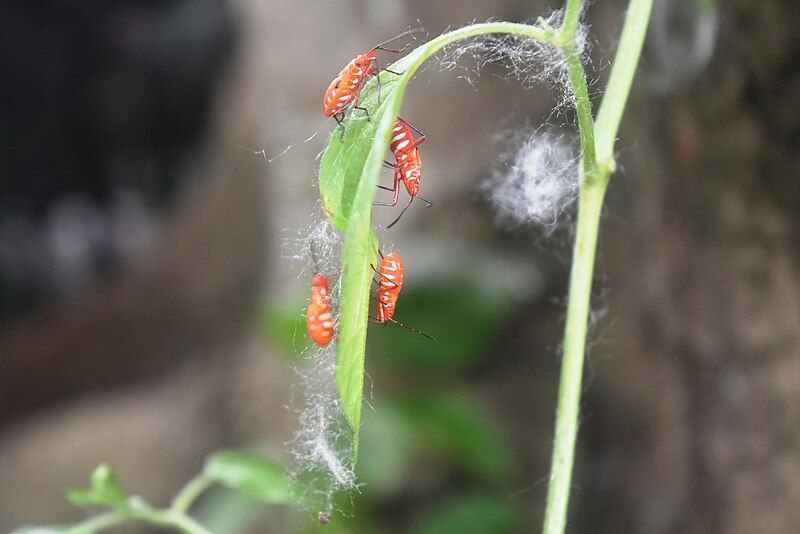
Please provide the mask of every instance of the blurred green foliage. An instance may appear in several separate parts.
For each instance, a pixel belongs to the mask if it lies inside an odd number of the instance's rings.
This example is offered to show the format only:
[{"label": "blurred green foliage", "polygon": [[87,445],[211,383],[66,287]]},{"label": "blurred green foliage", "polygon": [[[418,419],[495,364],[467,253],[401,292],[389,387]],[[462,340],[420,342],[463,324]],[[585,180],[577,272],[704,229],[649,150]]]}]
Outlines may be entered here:
[{"label": "blurred green foliage", "polygon": [[214,454],[207,459],[204,466],[204,475],[213,481],[242,492],[252,498],[263,502],[272,504],[293,502],[293,489],[282,468],[277,464],[263,457],[243,451],[222,451]]},{"label": "blurred green foliage", "polygon": [[514,531],[518,521],[519,512],[514,505],[506,496],[498,495],[474,494],[465,494],[452,497],[430,508],[415,522],[410,531],[415,534],[465,534],[469,533],[492,534],[503,534]]},{"label": "blurred green foliage", "polygon": [[368,338],[369,356],[368,368],[375,366],[399,369],[424,374],[434,371],[445,374],[457,372],[479,362],[481,358],[487,356],[487,349],[497,334],[500,327],[509,316],[509,299],[503,295],[490,291],[477,281],[454,274],[450,276],[424,279],[406,287],[398,304],[395,319],[435,337],[435,342],[394,324],[374,325]]},{"label": "blurred green foliage", "polygon": [[120,482],[115,474],[107,464],[100,464],[93,472],[91,476],[91,485],[89,489],[85,490],[69,490],[67,493],[67,499],[73,504],[80,506],[96,505],[107,506],[114,508],[128,508],[127,497]]}]

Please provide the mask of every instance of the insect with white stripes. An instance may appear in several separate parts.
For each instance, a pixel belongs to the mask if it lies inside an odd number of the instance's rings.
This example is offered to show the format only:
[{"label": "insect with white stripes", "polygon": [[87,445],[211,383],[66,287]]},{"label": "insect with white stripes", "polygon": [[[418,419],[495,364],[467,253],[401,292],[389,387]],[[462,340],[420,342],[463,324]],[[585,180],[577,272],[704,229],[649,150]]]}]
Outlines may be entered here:
[{"label": "insect with white stripes", "polygon": [[[394,125],[389,148],[395,157],[396,163],[383,162],[389,167],[394,169],[394,179],[393,188],[379,187],[393,192],[393,198],[391,202],[375,202],[374,205],[381,206],[397,206],[400,192],[400,183],[402,182],[410,196],[409,201],[395,220],[387,226],[387,229],[395,225],[400,219],[411,204],[414,198],[418,198],[430,206],[431,202],[419,196],[422,173],[422,164],[420,152],[418,147],[426,140],[426,136],[401,118],[397,118]],[[415,140],[412,129],[421,135]]]},{"label": "insect with white stripes", "polygon": [[377,50],[398,53],[402,50],[392,50],[382,46],[409,33],[407,30],[401,34],[381,43],[365,53],[357,56],[349,62],[331,82],[323,97],[323,112],[328,117],[334,117],[340,125],[344,115],[351,106],[364,112],[369,116],[368,109],[358,106],[359,98],[364,85],[371,76],[378,74],[381,70],[395,74],[401,74],[384,68],[379,68],[377,64]]},{"label": "insect with white stripes", "polygon": [[382,256],[379,269],[375,270],[379,276],[378,302],[375,322],[383,324],[391,322],[433,340],[432,336],[408,326],[394,319],[397,302],[405,280],[405,265],[403,260],[397,252],[392,252],[386,256]]}]

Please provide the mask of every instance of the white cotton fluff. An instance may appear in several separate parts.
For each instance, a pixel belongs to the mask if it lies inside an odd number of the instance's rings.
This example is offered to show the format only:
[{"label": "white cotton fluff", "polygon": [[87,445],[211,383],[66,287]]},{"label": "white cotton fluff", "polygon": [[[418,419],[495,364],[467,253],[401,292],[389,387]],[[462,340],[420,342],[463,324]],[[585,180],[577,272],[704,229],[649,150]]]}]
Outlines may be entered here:
[{"label": "white cotton fluff", "polygon": [[530,132],[516,130],[501,136],[507,147],[501,156],[501,163],[481,185],[482,190],[497,210],[499,222],[515,225],[534,223],[554,231],[562,215],[576,200],[579,187],[578,178],[579,160],[573,143],[564,136],[551,133]]},{"label": "white cotton fluff", "polygon": [[[479,78],[481,70],[491,63],[504,70],[493,74],[508,80],[514,80],[526,89],[540,83],[545,83],[557,91],[556,110],[564,110],[569,108],[573,102],[573,96],[566,68],[565,58],[559,47],[524,36],[513,34],[485,34],[447,46],[439,57],[439,67],[443,70],[458,70],[462,72],[460,77],[473,86]],[[586,25],[579,25],[576,40],[578,54],[588,62],[588,33]],[[544,22],[554,28],[560,27],[563,11],[554,11]],[[496,22],[490,19],[486,22]]]},{"label": "white cotton fluff", "polygon": [[[298,427],[289,445],[292,458],[290,476],[297,481],[306,505],[329,514],[333,509],[333,496],[338,491],[354,491],[357,487],[351,456],[352,434],[340,404],[335,376],[336,364],[336,337],[328,346],[320,347],[312,342],[303,350],[301,359],[295,370],[298,380],[297,388],[299,400],[293,402],[298,420]],[[331,297],[337,332],[340,295],[339,273],[342,237],[321,213],[313,216],[314,222],[305,230],[283,239],[283,257],[300,262],[304,266],[299,276],[308,278],[309,283],[317,272],[325,273],[331,284]],[[304,311],[297,321],[304,321]]]}]

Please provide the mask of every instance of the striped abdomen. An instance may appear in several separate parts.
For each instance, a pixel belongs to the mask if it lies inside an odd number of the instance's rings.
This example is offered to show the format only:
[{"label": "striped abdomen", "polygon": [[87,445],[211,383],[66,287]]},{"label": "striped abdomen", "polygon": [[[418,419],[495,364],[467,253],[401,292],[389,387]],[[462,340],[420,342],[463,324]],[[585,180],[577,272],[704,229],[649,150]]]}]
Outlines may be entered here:
[{"label": "striped abdomen", "polygon": [[331,310],[331,304],[330,287],[328,279],[323,274],[319,273],[313,278],[311,292],[311,301],[307,310],[307,329],[309,337],[316,343],[321,346],[327,345],[333,337],[334,331],[334,323]]},{"label": "striped abdomen", "polygon": [[419,193],[422,170],[421,156],[419,151],[418,146],[424,139],[415,140],[410,126],[403,119],[398,118],[393,129],[392,136],[389,147],[396,159],[395,168],[399,175],[400,180],[403,182],[409,194],[413,197]]},{"label": "striped abdomen", "polygon": [[382,259],[380,263],[379,276],[379,298],[377,314],[377,321],[383,323],[391,320],[395,311],[397,300],[404,281],[404,264],[402,259],[396,252],[392,252]]},{"label": "striped abdomen", "polygon": [[403,119],[397,118],[393,129],[392,136],[389,147],[391,152],[398,158],[398,152],[405,149],[414,142],[413,134],[411,128]]},{"label": "striped abdomen", "polygon": [[378,71],[374,63],[374,50],[372,52],[358,56],[345,66],[339,74],[330,84],[323,98],[323,110],[326,116],[331,117],[343,112],[357,101],[366,79]]}]

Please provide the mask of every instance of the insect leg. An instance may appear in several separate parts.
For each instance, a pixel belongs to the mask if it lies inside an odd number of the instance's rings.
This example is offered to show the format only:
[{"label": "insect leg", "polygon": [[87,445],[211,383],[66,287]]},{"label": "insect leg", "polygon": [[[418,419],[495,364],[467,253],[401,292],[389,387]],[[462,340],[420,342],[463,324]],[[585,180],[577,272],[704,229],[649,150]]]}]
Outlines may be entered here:
[{"label": "insect leg", "polygon": [[[376,73],[376,77],[377,81],[376,82],[378,87],[377,90],[377,101],[378,105],[380,105],[381,97],[381,87],[380,72]],[[377,61],[375,60],[376,66],[375,64],[377,70]]]},{"label": "insect leg", "polygon": [[337,123],[340,127],[340,141],[344,140],[345,131],[345,127],[343,123],[345,115],[345,111],[341,112],[341,113],[333,115]]},{"label": "insect leg", "polygon": [[378,206],[393,206],[397,205],[399,197],[400,188],[399,187],[400,178],[399,177],[399,171],[396,170],[394,180],[394,187],[392,190],[394,193],[392,202],[374,202],[373,205]]},{"label": "insect leg", "polygon": [[372,268],[375,272],[377,274],[388,282],[391,283],[396,289],[398,286],[398,284],[392,280],[385,274],[380,272],[372,265],[371,266]]},{"label": "insect leg", "polygon": [[379,68],[381,67],[377,68],[381,71],[390,72],[388,73],[394,74],[399,76],[405,73],[403,72],[397,72],[387,68]]},{"label": "insect leg", "polygon": [[356,105],[354,105],[353,108],[356,109],[363,111],[367,116],[367,120],[371,120],[370,114],[368,110],[366,108]]}]

